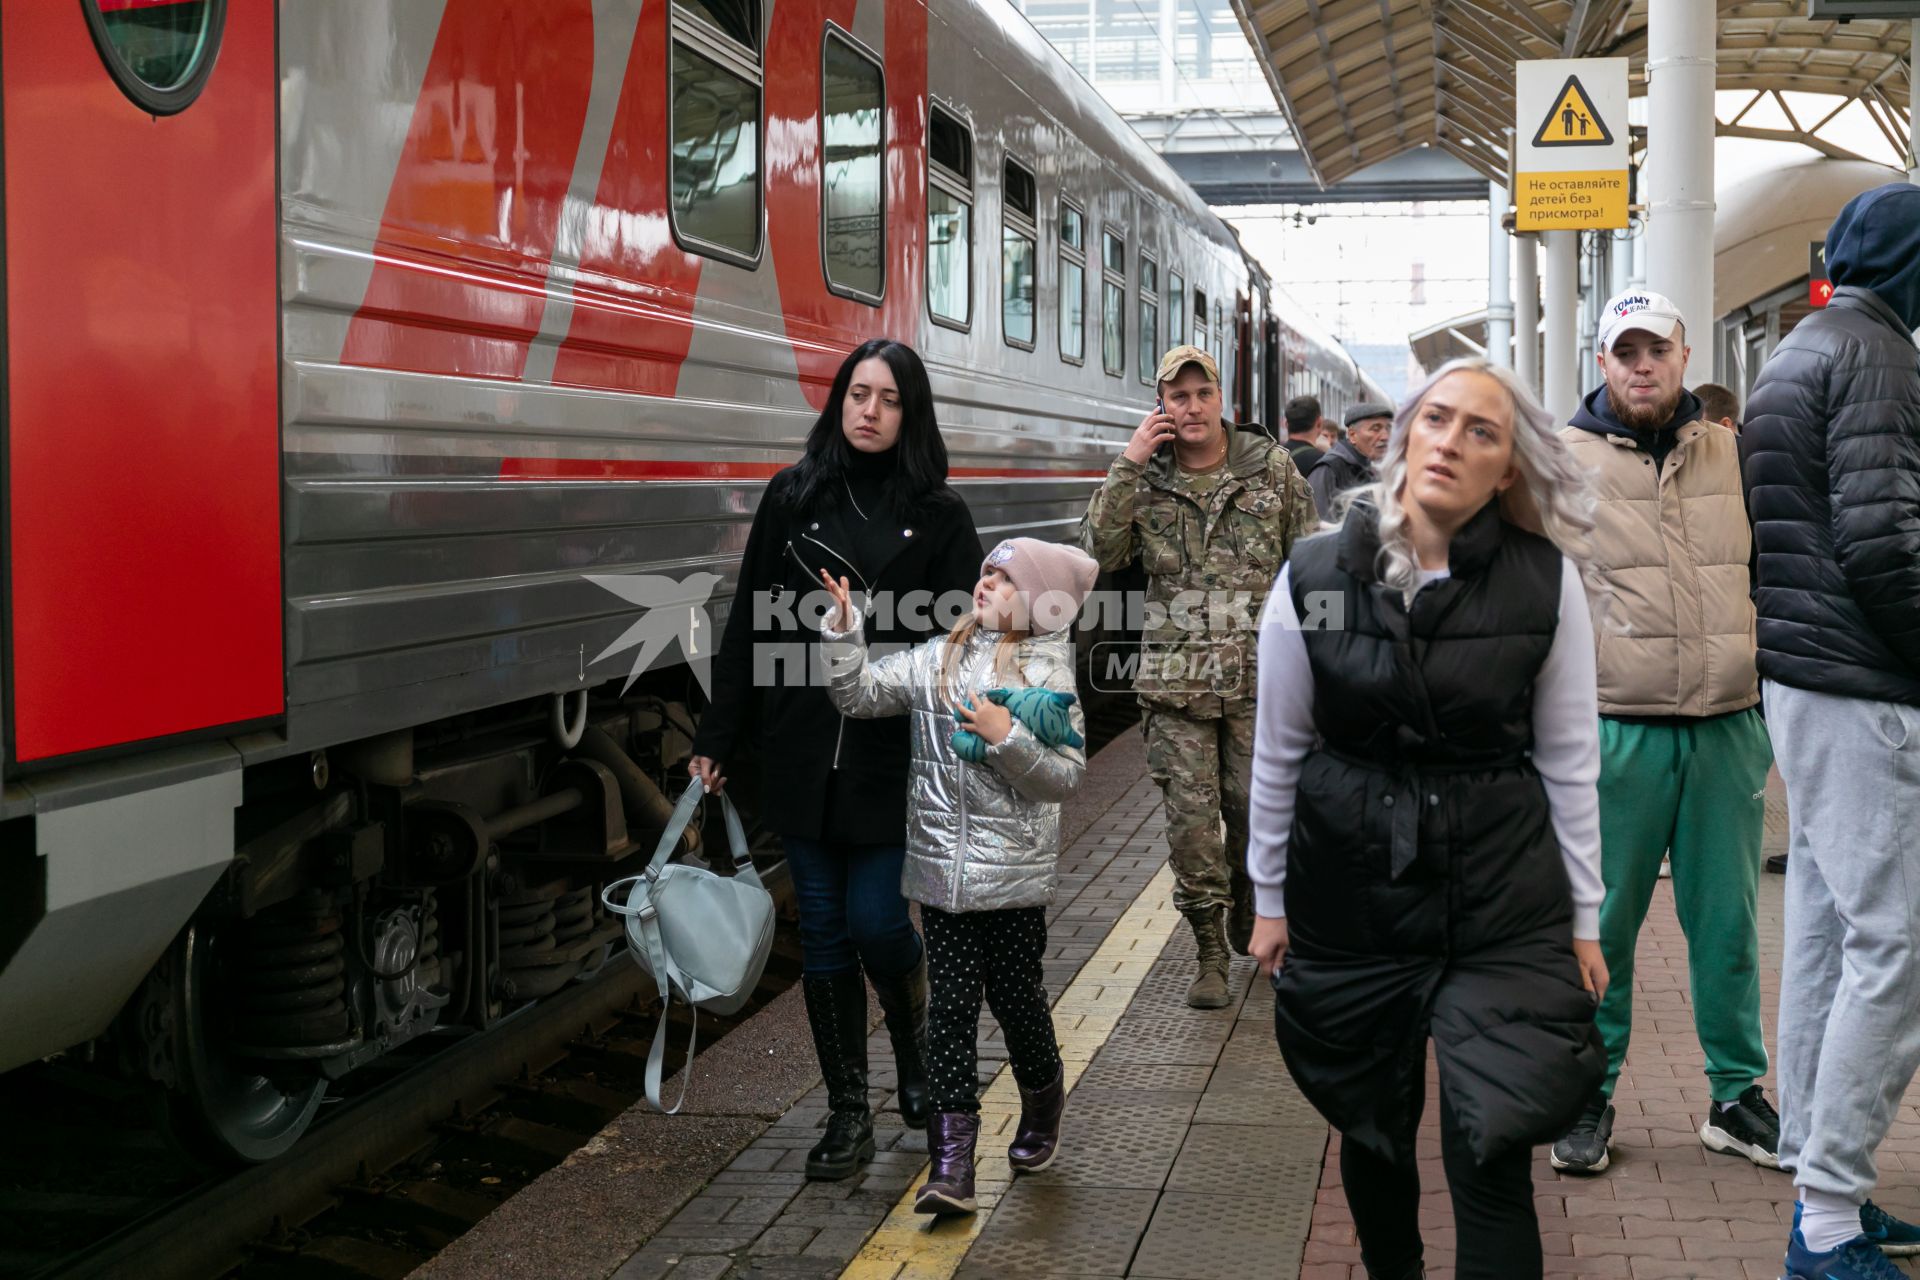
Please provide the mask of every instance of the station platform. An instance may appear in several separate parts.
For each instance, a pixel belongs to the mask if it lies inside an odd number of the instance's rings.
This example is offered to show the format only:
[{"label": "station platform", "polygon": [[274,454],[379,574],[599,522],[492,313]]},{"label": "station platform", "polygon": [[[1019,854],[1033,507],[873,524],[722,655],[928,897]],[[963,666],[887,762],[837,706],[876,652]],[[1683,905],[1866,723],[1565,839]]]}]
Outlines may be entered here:
[{"label": "station platform", "polygon": [[[802,1164],[826,1113],[795,989],[701,1058],[686,1114],[664,1118],[638,1107],[415,1274],[426,1279],[613,1276],[616,1280],[730,1280],[737,1277],[844,1277],[848,1280],[1141,1279],[1146,1280],[1365,1280],[1338,1176],[1338,1142],[1290,1082],[1273,1041],[1269,993],[1245,958],[1234,962],[1234,1004],[1220,1011],[1188,1010],[1183,998],[1193,959],[1191,935],[1172,906],[1159,803],[1137,734],[1127,734],[1100,753],[1068,814],[1061,896],[1050,912],[1048,982],[1070,1090],[1060,1158],[1049,1171],[1013,1179],[1003,1156],[1019,1107],[997,1029],[982,1021],[983,1116],[977,1215],[932,1219],[911,1213],[912,1192],[924,1177],[925,1137],[898,1124],[885,1031],[870,1038],[879,1152],[864,1172],[840,1183],[807,1183]],[[1709,1101],[1692,1023],[1684,941],[1663,881],[1641,940],[1636,977],[1636,1040],[1617,1094],[1613,1166],[1599,1178],[1561,1178],[1538,1153],[1536,1187],[1549,1276],[1776,1278],[1794,1197],[1788,1177],[1704,1150],[1695,1134]],[[1911,1094],[1882,1152],[1878,1202],[1897,1214],[1920,1219],[1920,1095]],[[1436,1103],[1429,1102],[1422,1160],[1429,1277],[1453,1276],[1450,1212],[1438,1161]],[[1777,1000],[1782,877],[1762,876],[1763,1013],[1770,1043]],[[1767,852],[1785,847],[1785,804],[1776,778],[1769,792]]]}]

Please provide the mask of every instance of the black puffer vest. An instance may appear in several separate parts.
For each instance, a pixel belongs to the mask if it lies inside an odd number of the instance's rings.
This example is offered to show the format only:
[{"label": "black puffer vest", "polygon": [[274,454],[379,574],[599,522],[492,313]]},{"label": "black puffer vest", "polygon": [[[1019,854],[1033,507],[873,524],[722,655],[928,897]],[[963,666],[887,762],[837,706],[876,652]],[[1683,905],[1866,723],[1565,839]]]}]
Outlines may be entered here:
[{"label": "black puffer vest", "polygon": [[1411,1162],[1414,1119],[1424,1094],[1424,1044],[1433,1036],[1448,1099],[1482,1160],[1513,1146],[1558,1137],[1597,1084],[1604,1060],[1571,950],[1572,900],[1543,785],[1531,764],[1533,686],[1557,631],[1563,557],[1550,542],[1503,522],[1491,502],[1456,535],[1449,552],[1451,575],[1418,591],[1411,608],[1376,578],[1377,516],[1358,507],[1335,536],[1303,542],[1292,556],[1291,585],[1313,673],[1317,744],[1301,767],[1285,890],[1291,949],[1275,983],[1277,1032],[1290,1069],[1309,1099],[1341,1132],[1391,1160]]}]

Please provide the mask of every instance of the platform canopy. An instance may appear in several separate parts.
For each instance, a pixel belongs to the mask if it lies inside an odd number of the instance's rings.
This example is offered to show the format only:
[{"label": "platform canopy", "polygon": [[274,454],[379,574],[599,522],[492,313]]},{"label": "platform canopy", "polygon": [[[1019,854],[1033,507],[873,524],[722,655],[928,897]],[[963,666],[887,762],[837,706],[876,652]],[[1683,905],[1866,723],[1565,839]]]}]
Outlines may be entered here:
[{"label": "platform canopy", "polygon": [[[1516,60],[1620,55],[1630,58],[1632,93],[1644,94],[1648,0],[1232,0],[1313,178],[1323,186],[1425,143],[1445,150],[1492,180],[1506,182]],[[1838,159],[1855,155],[1823,135],[1824,127],[1848,113],[1865,111],[1898,152],[1907,148],[1910,22],[1860,19],[1847,23],[1806,18],[1806,0],[1719,0],[1718,89],[1749,92],[1717,121],[1719,135],[1803,143]],[[1821,118],[1805,119],[1807,100],[1799,99],[1799,115],[1785,94],[1837,95]]]}]

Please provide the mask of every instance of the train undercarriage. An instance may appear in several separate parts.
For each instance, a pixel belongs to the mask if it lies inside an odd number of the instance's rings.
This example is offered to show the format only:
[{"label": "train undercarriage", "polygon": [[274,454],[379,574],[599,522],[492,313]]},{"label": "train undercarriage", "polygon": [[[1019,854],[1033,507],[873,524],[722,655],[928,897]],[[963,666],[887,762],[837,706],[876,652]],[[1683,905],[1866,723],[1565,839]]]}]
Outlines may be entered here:
[{"label": "train undercarriage", "polygon": [[[694,721],[686,705],[642,688],[622,700],[572,695],[563,706],[522,704],[258,766],[246,774],[233,863],[101,1040],[75,1051],[101,1068],[153,1082],[165,1128],[179,1144],[209,1163],[260,1162],[287,1151],[312,1123],[329,1089],[349,1074],[423,1037],[481,1033],[529,1003],[596,975],[624,943],[620,921],[599,902],[600,886],[628,873],[629,860],[651,853],[673,804],[664,795],[689,753]],[[683,857],[700,846],[697,823],[682,838]]]}]

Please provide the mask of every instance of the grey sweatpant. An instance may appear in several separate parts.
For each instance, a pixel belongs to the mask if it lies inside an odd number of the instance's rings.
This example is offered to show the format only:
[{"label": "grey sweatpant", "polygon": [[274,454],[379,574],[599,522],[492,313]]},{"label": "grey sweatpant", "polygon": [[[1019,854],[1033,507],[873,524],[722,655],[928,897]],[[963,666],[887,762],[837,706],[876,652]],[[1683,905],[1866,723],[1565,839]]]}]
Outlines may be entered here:
[{"label": "grey sweatpant", "polygon": [[1764,688],[1766,718],[1789,799],[1791,826],[1778,1035],[1782,1131],[1778,1156],[1800,1186],[1864,1201],[1877,1181],[1874,1155],[1920,1062],[1920,708],[1817,693],[1768,681]]}]

